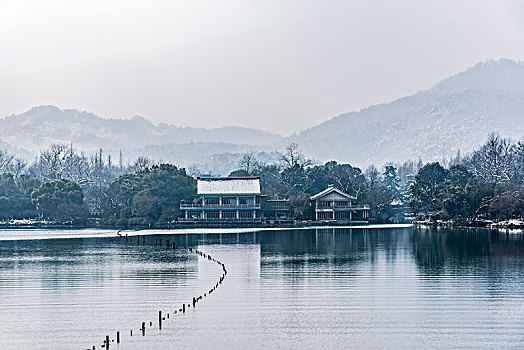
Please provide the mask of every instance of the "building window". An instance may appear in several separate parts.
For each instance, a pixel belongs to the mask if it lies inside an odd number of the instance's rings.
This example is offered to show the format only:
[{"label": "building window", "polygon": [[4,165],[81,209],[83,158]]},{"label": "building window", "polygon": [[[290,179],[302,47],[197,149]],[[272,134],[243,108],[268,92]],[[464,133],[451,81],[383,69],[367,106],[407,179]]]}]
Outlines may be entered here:
[{"label": "building window", "polygon": [[240,214],[240,218],[242,219],[246,219],[253,218],[253,213],[249,211],[249,212],[242,211],[238,214]]},{"label": "building window", "polygon": [[208,205],[218,205],[219,203],[219,199],[217,198],[206,198],[205,200],[205,204]]},{"label": "building window", "polygon": [[320,201],[319,204],[319,208],[330,208],[332,206],[332,202],[330,201]]},{"label": "building window", "polygon": [[318,213],[320,214],[320,219],[333,219],[333,213],[331,212],[322,212]]},{"label": "building window", "polygon": [[349,213],[347,212],[336,212],[335,215],[335,219],[349,219]]},{"label": "building window", "polygon": [[209,219],[218,219],[219,217],[219,212],[214,212],[214,211],[212,212],[207,212],[206,216],[208,220]]}]

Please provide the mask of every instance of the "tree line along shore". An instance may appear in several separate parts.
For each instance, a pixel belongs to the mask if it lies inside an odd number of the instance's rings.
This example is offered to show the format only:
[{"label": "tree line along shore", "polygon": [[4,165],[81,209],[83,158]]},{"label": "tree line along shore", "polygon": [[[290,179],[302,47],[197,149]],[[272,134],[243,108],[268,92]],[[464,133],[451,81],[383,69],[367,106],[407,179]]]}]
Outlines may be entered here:
[{"label": "tree line along shore", "polygon": [[[299,222],[306,222],[313,218],[313,209],[310,204],[310,196],[331,185],[356,197],[356,202],[370,206],[370,223],[386,223],[400,210],[402,215],[416,217],[417,223],[478,226],[521,219],[524,212],[524,141],[514,141],[492,133],[483,145],[462,157],[459,151],[456,157],[440,162],[407,161],[400,164],[389,163],[379,168],[373,165],[364,170],[349,164],[340,164],[334,161],[316,164],[301,153],[296,144],[289,144],[282,153],[279,162],[261,163],[252,152],[243,155],[236,170],[229,176],[258,176],[265,196],[271,199],[288,199],[292,217]],[[71,145],[55,144],[40,153],[33,163],[29,164],[4,151],[0,151],[0,225],[54,224],[91,225],[95,222],[99,225],[110,227],[172,227],[181,215],[180,202],[197,202],[195,177],[203,174],[189,173],[184,169],[171,164],[156,164],[148,158],[140,157],[131,165],[113,164],[111,157],[104,157],[102,150],[92,156],[76,152]]]}]

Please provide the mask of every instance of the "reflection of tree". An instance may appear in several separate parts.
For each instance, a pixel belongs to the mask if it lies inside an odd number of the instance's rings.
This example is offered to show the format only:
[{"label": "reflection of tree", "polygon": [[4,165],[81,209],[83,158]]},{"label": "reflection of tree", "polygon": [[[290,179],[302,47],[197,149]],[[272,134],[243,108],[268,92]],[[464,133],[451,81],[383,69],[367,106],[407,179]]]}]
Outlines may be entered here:
[{"label": "reflection of tree", "polygon": [[[313,263],[325,270],[334,269],[341,266],[357,264],[367,260],[372,264],[377,261],[379,254],[386,254],[386,260],[394,259],[397,253],[399,243],[406,232],[405,230],[350,229],[344,228],[319,228],[319,229],[264,232],[260,234],[261,254],[269,259],[263,259],[262,264],[270,264],[287,265],[298,272],[309,269]],[[277,259],[271,259],[276,256],[280,257]]]},{"label": "reflection of tree", "polygon": [[489,256],[491,249],[491,244],[492,234],[486,230],[468,229],[440,230],[424,229],[414,229],[410,237],[410,241],[414,257],[420,268],[429,274],[438,274],[443,273],[445,268],[452,268],[460,263],[461,266],[474,264],[480,258]]}]

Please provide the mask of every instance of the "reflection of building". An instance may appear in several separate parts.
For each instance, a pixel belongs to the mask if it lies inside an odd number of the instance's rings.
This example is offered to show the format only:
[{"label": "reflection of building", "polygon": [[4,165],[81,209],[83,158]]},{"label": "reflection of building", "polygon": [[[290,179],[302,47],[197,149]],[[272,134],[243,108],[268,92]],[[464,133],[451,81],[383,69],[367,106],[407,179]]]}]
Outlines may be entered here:
[{"label": "reflection of building", "polygon": [[197,202],[191,204],[181,203],[180,208],[185,216],[179,221],[192,222],[261,222],[260,185],[260,181],[258,177],[203,177],[197,179],[197,193],[200,198]]},{"label": "reflection of building", "polygon": [[352,205],[356,198],[330,185],[327,189],[311,197],[311,201],[314,201],[315,215],[315,219],[318,221],[333,221],[342,222],[367,223],[369,219],[369,206],[363,205],[365,206]]}]

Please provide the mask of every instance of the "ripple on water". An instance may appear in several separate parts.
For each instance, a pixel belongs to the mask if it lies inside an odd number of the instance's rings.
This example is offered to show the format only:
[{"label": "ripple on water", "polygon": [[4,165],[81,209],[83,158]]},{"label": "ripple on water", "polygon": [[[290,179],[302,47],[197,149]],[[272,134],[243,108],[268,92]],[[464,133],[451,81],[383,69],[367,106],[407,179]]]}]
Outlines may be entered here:
[{"label": "ripple on water", "polygon": [[[479,349],[524,348],[524,242],[521,236],[509,236],[489,231],[453,230],[420,230],[409,227],[389,228],[318,230],[292,230],[237,233],[233,231],[183,234],[155,236],[155,231],[150,231],[145,245],[115,237],[112,231],[57,232],[41,233],[52,240],[32,240],[28,238],[40,233],[0,233],[19,238],[0,242],[0,307],[2,311],[0,341],[1,349],[53,349],[57,347],[86,349],[96,344],[98,349],[104,335],[122,331],[122,349],[169,348],[175,343],[178,347],[227,349],[236,348],[336,348],[411,349],[434,348]],[[179,245],[197,247],[224,262],[229,267],[226,282],[195,309],[165,323],[163,330],[149,329],[146,337],[137,336],[141,321],[155,321],[160,310],[176,309],[183,302],[210,289],[222,272],[220,267],[185,252],[154,246],[155,238],[169,239]],[[128,332],[134,328],[134,336],[130,338]]]}]

